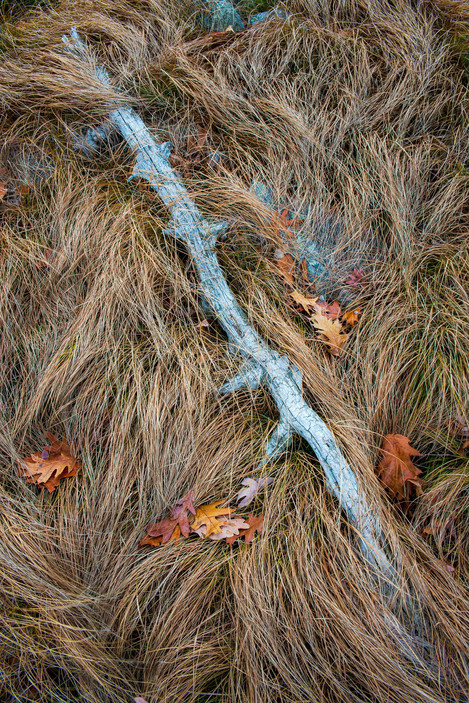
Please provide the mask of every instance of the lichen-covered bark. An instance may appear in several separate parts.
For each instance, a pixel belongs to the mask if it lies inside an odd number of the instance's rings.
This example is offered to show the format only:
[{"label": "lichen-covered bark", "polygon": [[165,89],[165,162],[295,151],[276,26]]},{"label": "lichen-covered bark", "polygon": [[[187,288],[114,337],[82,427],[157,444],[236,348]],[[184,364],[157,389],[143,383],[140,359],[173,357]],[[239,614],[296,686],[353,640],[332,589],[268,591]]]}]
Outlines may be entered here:
[{"label": "lichen-covered bark", "polygon": [[[269,348],[250,323],[227,284],[215,251],[217,235],[226,228],[224,223],[212,224],[204,219],[169,160],[171,145],[157,143],[142,120],[132,108],[125,107],[112,110],[107,118],[119,131],[137,157],[132,177],[146,179],[167,207],[171,216],[168,233],[185,243],[197,270],[203,295],[213,310],[226,333],[232,348],[237,350],[244,361],[237,376],[221,388],[221,393],[246,387],[254,388],[263,382],[272,395],[280,414],[280,421],[267,446],[266,458],[272,460],[284,450],[295,432],[309,443],[323,468],[327,486],[359,533],[362,552],[379,572],[389,573],[390,565],[380,544],[381,532],[377,518],[372,514],[355,476],[340,450],[331,432],[323,421],[303,399],[301,373],[286,357]],[[65,42],[76,54],[84,54],[84,46],[75,30],[71,39],[64,37]],[[103,68],[95,67],[96,75],[107,85],[111,80]]]}]

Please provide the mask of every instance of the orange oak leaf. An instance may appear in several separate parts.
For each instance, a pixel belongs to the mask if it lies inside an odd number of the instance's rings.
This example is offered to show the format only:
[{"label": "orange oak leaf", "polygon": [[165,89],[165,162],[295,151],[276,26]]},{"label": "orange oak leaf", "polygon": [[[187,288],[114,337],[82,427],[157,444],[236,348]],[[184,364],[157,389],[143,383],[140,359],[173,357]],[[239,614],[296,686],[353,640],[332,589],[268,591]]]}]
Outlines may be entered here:
[{"label": "orange oak leaf", "polygon": [[152,537],[149,535],[145,535],[140,541],[138,546],[140,547],[147,546],[160,546],[162,542],[162,536]]},{"label": "orange oak leaf", "polygon": [[376,470],[378,477],[389,493],[391,498],[397,497],[398,501],[409,497],[411,487],[415,488],[416,495],[421,495],[423,491],[422,486],[422,479],[418,476],[423,472],[412,464],[411,456],[423,456],[420,452],[411,446],[408,438],[400,434],[389,434],[384,437],[383,444],[381,448],[382,458]]},{"label": "orange oak leaf", "polygon": [[337,356],[341,354],[342,348],[348,336],[343,330],[342,326],[339,320],[330,319],[323,315],[318,313],[317,313],[310,318],[314,326],[321,334],[320,340],[327,346],[328,350],[332,355]]},{"label": "orange oak leaf", "polygon": [[295,266],[293,257],[290,254],[286,254],[277,259],[276,263],[277,271],[283,278],[288,285],[293,285],[293,275]]},{"label": "orange oak leaf", "polygon": [[71,477],[75,475],[80,467],[80,462],[70,454],[70,445],[65,441],[61,441],[51,433],[47,433],[47,437],[52,445],[44,447],[41,451],[23,459],[18,469],[18,475],[26,478],[27,483],[33,483],[39,486],[44,486],[51,493],[59,484],[61,479]]},{"label": "orange oak leaf", "polygon": [[236,540],[244,537],[246,543],[250,543],[254,538],[256,530],[259,534],[263,531],[264,517],[262,514],[257,517],[250,513],[247,520],[249,527],[246,529],[240,529],[239,534],[227,537],[226,542],[232,546]]},{"label": "orange oak leaf", "polygon": [[359,316],[360,316],[362,312],[362,308],[357,308],[353,310],[346,311],[343,316],[344,319],[346,324],[352,327],[356,324],[357,324],[359,320]]},{"label": "orange oak leaf", "polygon": [[[235,511],[230,507],[222,508],[217,507],[222,504],[225,500],[220,500],[213,503],[200,506],[196,510],[194,519],[190,526],[193,531],[196,532],[203,526],[207,527],[200,536],[208,536],[213,533],[219,533],[221,530],[221,525],[230,518],[230,514]],[[221,517],[225,519],[221,521],[215,518]]]}]

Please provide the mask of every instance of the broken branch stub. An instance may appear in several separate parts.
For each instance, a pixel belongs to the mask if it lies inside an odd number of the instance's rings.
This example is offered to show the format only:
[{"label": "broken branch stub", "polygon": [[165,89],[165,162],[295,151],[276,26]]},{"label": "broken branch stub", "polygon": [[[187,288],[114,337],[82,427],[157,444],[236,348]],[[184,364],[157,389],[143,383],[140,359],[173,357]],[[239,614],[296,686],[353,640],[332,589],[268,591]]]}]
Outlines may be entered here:
[{"label": "broken branch stub", "polygon": [[[158,194],[170,212],[171,220],[167,233],[184,243],[190,254],[197,271],[204,297],[213,310],[226,333],[230,344],[244,359],[238,374],[220,389],[221,394],[247,387],[253,389],[264,383],[272,395],[280,414],[280,421],[271,435],[262,464],[275,459],[285,450],[295,432],[303,437],[311,446],[323,469],[328,488],[358,532],[361,551],[377,572],[388,577],[393,570],[380,543],[382,536],[378,519],[372,513],[353,471],[340,451],[330,430],[303,398],[301,372],[284,356],[269,348],[250,323],[227,284],[215,251],[216,237],[226,229],[226,222],[211,223],[204,219],[169,160],[171,148],[170,143],[158,144],[138,114],[131,107],[120,107],[110,112],[108,119],[119,131],[135,154],[136,161],[131,178],[144,178]],[[85,46],[74,29],[70,38],[64,36],[63,41],[76,55],[86,59]],[[104,84],[111,85],[110,77],[102,67],[93,67],[89,67]]]}]

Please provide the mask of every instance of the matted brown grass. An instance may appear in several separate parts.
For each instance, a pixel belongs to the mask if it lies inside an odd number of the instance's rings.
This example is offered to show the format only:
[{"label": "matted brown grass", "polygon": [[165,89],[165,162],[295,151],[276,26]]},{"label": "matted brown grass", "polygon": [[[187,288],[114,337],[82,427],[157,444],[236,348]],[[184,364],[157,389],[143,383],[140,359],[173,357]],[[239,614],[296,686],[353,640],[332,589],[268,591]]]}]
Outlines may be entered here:
[{"label": "matted brown grass", "polygon": [[[465,68],[467,13],[458,2],[287,2],[290,20],[259,25],[237,35],[211,36],[196,26],[196,6],[159,1],[64,2],[4,26],[0,75],[2,158],[14,170],[21,152],[47,153],[54,170],[49,180],[35,181],[19,206],[2,205],[0,228],[1,412],[0,635],[3,701],[130,701],[139,694],[152,703],[348,703],[457,702],[468,700],[468,470],[462,451],[461,417],[467,425],[469,308],[467,75]],[[117,95],[92,81],[81,64],[62,50],[60,36],[75,24],[128,98],[161,138],[184,150],[187,133],[201,124],[208,128],[207,148],[221,155],[220,168],[204,162],[185,181],[206,215],[233,223],[217,250],[231,286],[259,332],[303,371],[306,396],[333,430],[375,510],[380,513],[397,570],[394,587],[377,581],[355,551],[354,536],[325,490],[321,470],[308,448],[299,442],[268,472],[277,479],[255,508],[266,515],[266,532],[252,544],[235,547],[193,539],[147,552],[136,548],[145,526],[193,486],[197,502],[232,497],[256,465],[278,413],[264,390],[221,399],[215,391],[239,363],[229,356],[225,336],[212,317],[208,332],[197,325],[205,316],[195,274],[184,248],[162,234],[168,217],[154,193],[127,180],[133,159],[120,144],[89,162],[71,149],[71,130],[100,121]],[[282,284],[271,268],[277,235],[250,189],[252,178],[269,185],[277,201],[302,214],[304,234],[329,215],[341,223],[324,243],[334,262],[334,284],[339,291],[354,266],[364,266],[367,284],[353,302],[364,310],[341,359],[330,358],[310,327],[288,306]],[[407,518],[393,510],[373,474],[383,434],[404,433],[424,455],[425,492]],[[46,444],[47,430],[68,439],[84,468],[49,496],[16,476],[16,461]]]}]

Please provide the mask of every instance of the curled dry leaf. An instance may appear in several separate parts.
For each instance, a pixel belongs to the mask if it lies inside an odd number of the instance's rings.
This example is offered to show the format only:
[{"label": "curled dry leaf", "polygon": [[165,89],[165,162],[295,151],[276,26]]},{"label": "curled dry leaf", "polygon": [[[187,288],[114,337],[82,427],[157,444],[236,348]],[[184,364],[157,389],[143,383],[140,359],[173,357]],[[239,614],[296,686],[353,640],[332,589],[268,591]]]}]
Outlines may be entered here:
[{"label": "curled dry leaf", "polygon": [[423,491],[422,486],[422,479],[418,478],[422,471],[412,464],[411,456],[422,456],[422,454],[411,446],[407,437],[399,434],[389,434],[384,437],[383,445],[380,450],[383,456],[377,468],[376,472],[379,478],[388,491],[391,498],[397,497],[398,501],[409,497],[410,491],[413,486],[416,495],[421,495]]},{"label": "curled dry leaf", "polygon": [[343,330],[342,326],[339,320],[335,319],[329,319],[324,315],[316,313],[311,319],[314,326],[321,334],[320,340],[327,346],[328,350],[332,355],[337,356],[341,354],[342,348],[348,336]]},{"label": "curled dry leaf", "polygon": [[454,418],[454,431],[462,435],[463,439],[469,437],[469,424],[468,420],[461,415],[459,415]]},{"label": "curled dry leaf", "polygon": [[342,314],[341,307],[338,301],[336,299],[331,303],[327,303],[324,299],[319,299],[314,306],[315,312],[323,315],[327,318],[333,320],[339,319]]},{"label": "curled dry leaf", "polygon": [[81,464],[77,459],[71,456],[69,444],[65,441],[61,441],[51,433],[47,433],[47,437],[52,445],[44,447],[41,451],[23,459],[23,464],[18,467],[18,475],[26,478],[27,483],[33,483],[39,486],[43,486],[51,493],[59,484],[60,480],[66,478],[75,476]]},{"label": "curled dry leaf", "polygon": [[276,232],[280,237],[282,232],[291,238],[295,237],[294,233],[292,232],[290,228],[294,228],[296,229],[300,226],[303,221],[295,217],[291,218],[288,217],[290,212],[289,208],[284,208],[276,219],[275,226]]},{"label": "curled dry leaf", "polygon": [[437,564],[449,573],[451,573],[455,572],[455,567],[442,560],[436,558],[435,563]]},{"label": "curled dry leaf", "polygon": [[242,485],[247,486],[238,492],[236,499],[240,507],[246,507],[252,503],[257,494],[264,490],[269,485],[275,480],[269,477],[258,479],[246,478],[241,481]]}]

